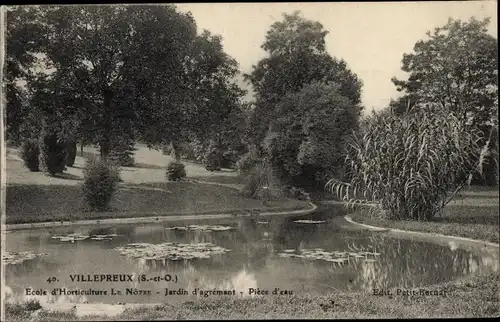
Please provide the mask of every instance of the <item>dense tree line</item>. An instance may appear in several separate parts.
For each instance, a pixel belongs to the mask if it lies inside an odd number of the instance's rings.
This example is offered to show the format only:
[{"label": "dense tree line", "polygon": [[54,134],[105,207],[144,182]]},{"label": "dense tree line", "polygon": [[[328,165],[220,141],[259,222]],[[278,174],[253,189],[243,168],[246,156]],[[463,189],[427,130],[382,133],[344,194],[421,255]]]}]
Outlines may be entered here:
[{"label": "dense tree line", "polygon": [[[245,92],[234,80],[239,74],[238,63],[224,52],[221,37],[205,30],[199,31],[192,14],[179,12],[174,5],[155,6],[141,5],[114,5],[110,6],[45,6],[11,7],[7,13],[7,58],[5,79],[7,96],[7,136],[10,141],[27,142],[26,151],[49,151],[59,159],[66,150],[66,164],[71,165],[76,153],[76,142],[98,146],[102,157],[125,157],[132,153],[135,141],[142,141],[152,148],[169,150],[178,162],[182,157],[199,160],[213,171],[239,161],[241,173],[257,165],[266,171],[266,180],[256,179],[267,183],[271,175],[283,185],[321,189],[329,178],[344,178],[347,170],[344,161],[345,145],[352,133],[362,133],[369,121],[362,118],[361,81],[344,60],[332,56],[326,49],[327,30],[319,22],[306,19],[298,12],[283,15],[282,19],[272,24],[261,47],[267,54],[244,77],[256,93],[252,102],[241,102]],[[498,79],[497,40],[486,33],[489,20],[479,21],[473,19],[468,22],[452,20],[415,44],[414,52],[403,56],[402,69],[409,75],[407,80],[392,79],[402,96],[390,102],[386,112],[402,116],[416,108],[431,108],[452,113],[468,128],[480,132],[482,153],[471,156],[498,168]],[[32,142],[39,142],[39,149],[35,148]],[[50,173],[62,169],[55,167]]]},{"label": "dense tree line", "polygon": [[138,139],[152,146],[170,143],[175,147],[181,142],[194,138],[212,138],[214,129],[220,128],[241,105],[240,98],[244,93],[233,80],[238,71],[238,63],[223,51],[222,38],[207,31],[199,33],[192,15],[178,12],[174,6],[114,5],[110,6],[43,6],[15,7],[8,11],[7,54],[8,138],[14,140],[30,137],[37,137],[42,133],[54,133],[60,141],[78,141],[99,146],[101,156],[106,157],[117,147],[126,147]]}]

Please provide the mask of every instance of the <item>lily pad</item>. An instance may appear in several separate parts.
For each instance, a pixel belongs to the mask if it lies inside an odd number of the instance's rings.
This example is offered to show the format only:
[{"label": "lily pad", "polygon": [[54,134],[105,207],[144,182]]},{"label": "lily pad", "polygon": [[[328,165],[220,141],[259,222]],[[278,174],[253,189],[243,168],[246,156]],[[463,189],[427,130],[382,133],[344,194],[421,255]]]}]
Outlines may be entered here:
[{"label": "lily pad", "polygon": [[221,231],[227,231],[232,229],[234,228],[229,226],[215,225],[190,225],[186,227],[182,226],[183,227],[168,227],[165,229],[170,230],[175,230],[188,231],[186,230],[193,231],[202,231],[206,232]]},{"label": "lily pad", "polygon": [[52,239],[58,239],[63,242],[69,241],[72,242],[84,240],[88,239],[91,236],[78,233],[72,233],[74,234],[62,235],[56,235],[52,236]]},{"label": "lily pad", "polygon": [[280,257],[293,257],[302,258],[310,260],[321,260],[325,261],[339,264],[343,264],[349,261],[349,258],[353,258],[357,259],[359,258],[363,258],[367,261],[376,261],[373,259],[369,259],[366,257],[372,253],[364,252],[363,254],[366,256],[362,256],[361,253],[347,252],[333,251],[335,252],[327,252],[320,248],[315,249],[304,249],[300,251],[300,254],[294,254],[295,250],[287,249],[277,255]]},{"label": "lily pad", "polygon": [[319,224],[324,223],[327,221],[322,221],[306,220],[297,220],[293,222],[296,222],[294,223],[309,224]]},{"label": "lily pad", "polygon": [[138,243],[134,244],[129,244],[126,246],[116,248],[121,254],[133,258],[140,258],[154,260],[170,260],[175,261],[179,260],[202,259],[209,259],[212,255],[223,254],[230,251],[230,250],[209,243],[191,244],[167,243],[158,244]]},{"label": "lily pad", "polygon": [[117,234],[95,234],[97,235],[92,235],[92,237],[99,238],[110,238],[120,236]]},{"label": "lily pad", "polygon": [[31,251],[27,251],[23,252],[5,252],[2,257],[2,264],[19,264],[27,260],[31,260],[36,258],[40,256],[44,256],[49,254],[41,253],[35,253]]},{"label": "lily pad", "polygon": [[188,229],[188,227],[182,226],[178,227],[168,227],[164,229],[169,230],[187,231]]}]

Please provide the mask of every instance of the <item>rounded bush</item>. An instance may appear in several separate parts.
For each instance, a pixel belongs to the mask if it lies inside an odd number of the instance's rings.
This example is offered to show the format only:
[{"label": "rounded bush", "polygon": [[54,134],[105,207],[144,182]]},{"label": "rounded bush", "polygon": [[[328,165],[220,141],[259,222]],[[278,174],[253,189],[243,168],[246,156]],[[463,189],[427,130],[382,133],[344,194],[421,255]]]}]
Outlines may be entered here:
[{"label": "rounded bush", "polygon": [[96,157],[90,157],[87,162],[84,169],[84,179],[83,188],[85,199],[92,210],[103,211],[109,209],[109,204],[113,195],[116,190],[118,182],[120,181],[119,170],[111,161],[103,160]]},{"label": "rounded bush", "polygon": [[67,157],[66,152],[66,145],[58,139],[57,134],[49,134],[47,135],[43,135],[41,142],[40,149],[40,157],[39,161],[42,169],[52,175],[59,173],[61,173],[65,170],[66,166]]},{"label": "rounded bush", "polygon": [[209,155],[205,158],[204,162],[206,170],[211,171],[220,171],[221,169],[221,165],[218,156],[214,153]]},{"label": "rounded bush", "polygon": [[38,143],[34,140],[28,140],[24,142],[23,142],[21,150],[21,155],[20,155],[23,160],[26,167],[31,171],[35,172],[40,171],[39,166],[39,156],[40,152]]},{"label": "rounded bush", "polygon": [[186,173],[184,164],[177,162],[173,161],[175,162],[170,162],[167,167],[166,175],[168,180],[171,181],[178,181],[185,177],[186,177]]}]

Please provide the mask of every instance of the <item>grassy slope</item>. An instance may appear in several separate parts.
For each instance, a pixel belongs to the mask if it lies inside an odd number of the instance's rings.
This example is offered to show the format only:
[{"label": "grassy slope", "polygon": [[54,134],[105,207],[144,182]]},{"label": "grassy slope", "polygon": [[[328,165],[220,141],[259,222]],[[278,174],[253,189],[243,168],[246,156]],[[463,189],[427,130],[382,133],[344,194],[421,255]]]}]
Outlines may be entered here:
[{"label": "grassy slope", "polygon": [[134,217],[139,216],[147,216],[174,215],[198,213],[237,212],[255,210],[278,210],[305,209],[309,207],[308,202],[293,200],[270,201],[265,207],[261,201],[242,197],[237,190],[228,187],[198,183],[180,182],[125,185],[118,190],[111,204],[112,211],[104,213],[90,212],[86,211],[81,186],[68,186],[12,185],[7,187],[6,200],[6,224],[18,223],[52,221]]},{"label": "grassy slope", "polygon": [[443,215],[430,222],[404,221],[398,221],[375,218],[370,218],[366,212],[359,212],[352,217],[355,221],[364,223],[375,226],[401,229],[405,230],[418,231],[465,237],[489,241],[499,243],[499,195],[498,188],[473,187],[472,190],[464,191],[461,198],[460,196],[448,204]]},{"label": "grassy slope", "polygon": [[[309,295],[305,296],[277,297],[265,296],[253,299],[234,300],[225,298],[201,299],[195,302],[191,301],[178,304],[166,304],[156,307],[131,309],[116,317],[106,319],[109,320],[143,320],[198,319],[251,319],[316,318],[320,319],[331,318],[419,318],[458,317],[485,317],[498,316],[500,312],[498,294],[499,274],[490,274],[467,277],[451,282],[425,288],[427,290],[447,290],[447,296],[376,296],[366,293],[337,293],[324,296]],[[36,319],[40,321],[102,320],[102,317],[89,317],[79,318],[71,313],[53,313],[41,312]],[[29,319],[31,312],[27,311],[25,305],[6,305],[6,320],[11,321],[24,321]]]},{"label": "grassy slope", "polygon": [[[6,224],[52,221],[155,216],[177,215],[200,213],[236,213],[250,211],[287,210],[304,209],[309,207],[308,202],[289,200],[270,201],[266,206],[260,201],[242,197],[236,189],[241,182],[235,172],[225,169],[219,172],[209,172],[201,165],[185,162],[189,181],[196,180],[213,184],[186,182],[166,182],[164,166],[173,159],[158,151],[150,150],[140,144],[135,154],[138,167],[123,167],[121,173],[124,182],[117,191],[111,204],[112,211],[104,213],[88,212],[81,187],[83,176],[82,169],[85,163],[85,158],[78,155],[74,167],[69,167],[64,176],[52,177],[40,172],[31,172],[25,168],[22,162],[17,156],[18,150],[10,148],[7,159]],[[94,148],[87,148],[83,156],[95,153]]]}]

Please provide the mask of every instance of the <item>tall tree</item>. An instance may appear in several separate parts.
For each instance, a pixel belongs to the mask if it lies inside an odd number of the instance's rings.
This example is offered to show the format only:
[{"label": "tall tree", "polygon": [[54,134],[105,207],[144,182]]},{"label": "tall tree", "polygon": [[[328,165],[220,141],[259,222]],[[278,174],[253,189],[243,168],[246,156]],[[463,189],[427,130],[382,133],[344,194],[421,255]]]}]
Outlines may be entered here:
[{"label": "tall tree", "polygon": [[318,188],[325,184],[329,177],[342,177],[342,161],[343,139],[358,127],[358,107],[351,100],[340,93],[340,86],[334,83],[315,82],[304,86],[299,92],[289,93],[277,104],[278,118],[271,121],[270,129],[264,141],[265,151],[276,173],[283,182],[294,185],[300,185]]},{"label": "tall tree", "polygon": [[176,83],[183,72],[182,63],[196,35],[194,22],[191,16],[178,13],[174,6],[130,6],[114,5],[112,6],[48,6],[35,8],[40,18],[38,25],[43,27],[42,38],[47,40],[39,51],[46,56],[49,68],[55,70],[50,77],[50,82],[61,84],[52,99],[62,101],[59,105],[61,117],[73,118],[76,114],[81,120],[78,127],[79,135],[90,143],[99,144],[102,156],[107,156],[117,135],[133,135],[134,129],[146,122],[140,118],[147,114],[141,110],[145,105],[136,103],[151,92],[161,88],[164,93],[168,93],[167,102],[183,96],[176,87]]},{"label": "tall tree", "polygon": [[402,70],[409,74],[407,81],[392,79],[398,89],[413,100],[416,105],[431,105],[435,108],[446,109],[455,114],[464,122],[482,133],[483,143],[489,150],[493,148],[492,144],[498,140],[494,138],[499,129],[494,126],[498,111],[498,40],[488,34],[487,29],[490,19],[478,20],[473,18],[466,22],[450,19],[445,26],[436,28],[433,33],[427,31],[427,39],[418,41],[414,47],[414,53],[404,54],[402,62]]},{"label": "tall tree", "polygon": [[11,139],[15,141],[19,141],[22,134],[23,123],[28,112],[29,108],[26,103],[28,98],[23,83],[30,80],[37,61],[36,54],[45,43],[45,39],[42,35],[44,30],[43,25],[39,24],[40,18],[39,10],[34,6],[13,6],[6,9],[6,61],[4,73],[5,77],[4,80],[6,88],[6,98],[7,102],[6,107],[7,117],[6,128],[7,139]]},{"label": "tall tree", "polygon": [[299,91],[304,85],[316,81],[333,81],[339,84],[340,93],[351,100],[358,108],[360,114],[361,110],[360,102],[362,82],[348,69],[345,61],[333,58],[326,52],[325,37],[328,33],[319,22],[307,20],[297,11],[290,15],[284,13],[282,21],[275,22],[268,31],[265,41],[261,47],[268,53],[267,57],[258,62],[251,73],[245,76],[252,84],[256,93],[256,99],[254,111],[250,121],[249,134],[254,144],[258,145],[266,134],[270,120],[276,117],[276,105],[287,93]]},{"label": "tall tree", "polygon": [[238,73],[238,63],[223,51],[222,38],[218,35],[213,35],[205,30],[193,40],[189,49],[182,61],[178,66],[182,68],[175,79],[168,75],[163,76],[171,81],[176,80],[172,84],[175,88],[176,95],[172,95],[173,91],[169,86],[160,86],[148,95],[145,101],[151,107],[144,119],[149,119],[143,130],[143,139],[152,146],[158,143],[167,144],[171,143],[176,158],[180,159],[180,144],[192,140],[206,144],[211,140],[219,141],[219,133],[233,111],[239,107],[240,101],[244,93],[233,80],[234,76]]}]

